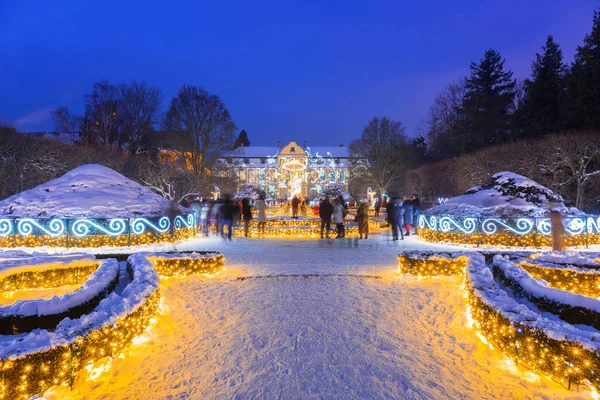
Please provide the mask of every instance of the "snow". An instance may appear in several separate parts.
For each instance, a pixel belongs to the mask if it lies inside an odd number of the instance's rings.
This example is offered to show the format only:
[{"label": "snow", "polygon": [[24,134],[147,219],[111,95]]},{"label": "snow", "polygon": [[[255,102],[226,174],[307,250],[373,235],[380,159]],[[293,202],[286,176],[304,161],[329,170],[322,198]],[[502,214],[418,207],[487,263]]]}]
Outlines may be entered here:
[{"label": "snow", "polygon": [[[600,332],[592,328],[583,329],[567,323],[550,313],[539,314],[507,294],[494,279],[492,272],[486,265],[483,256],[470,257],[467,269],[468,279],[477,296],[485,303],[497,310],[505,317],[514,322],[522,323],[534,328],[542,329],[547,336],[556,340],[576,340],[589,350],[600,351]],[[496,255],[494,262],[503,262],[504,258]],[[501,257],[497,261],[496,257]]]},{"label": "snow", "polygon": [[10,356],[12,358],[42,351],[51,347],[73,342],[80,335],[84,332],[100,329],[105,326],[115,324],[117,320],[125,315],[133,312],[142,304],[144,300],[158,289],[159,283],[159,278],[151,262],[146,257],[130,258],[133,270],[133,279],[125,288],[120,295],[113,292],[100,302],[92,312],[74,320],[66,318],[61,321],[53,332],[38,329],[28,333],[12,336],[0,336],[0,358],[4,359]]},{"label": "snow", "polygon": [[504,356],[480,341],[469,326],[460,277],[422,279],[396,275],[398,252],[417,249],[454,252],[463,251],[460,247],[423,243],[412,235],[401,242],[392,242],[389,233],[370,236],[369,240],[263,240],[234,238],[231,242],[218,238],[198,239],[170,247],[173,251],[208,250],[224,252],[226,259],[226,269],[213,277],[193,276],[161,281],[162,305],[154,326],[146,334],[144,343],[128,347],[121,358],[96,364],[109,369],[94,380],[85,380],[85,370],[72,389],[58,387],[45,394],[45,399],[134,398],[150,392],[153,399],[290,398],[386,398],[419,399],[464,398],[492,399],[501,398],[559,399],[590,398],[588,393],[568,391],[555,383],[509,364]]},{"label": "snow", "polygon": [[568,208],[563,204],[563,199],[547,188],[526,177],[511,172],[505,171],[493,175],[491,180],[486,184],[469,189],[463,195],[452,198],[440,205],[434,207],[427,211],[428,214],[479,217],[493,216],[498,217],[546,217],[551,209],[556,209],[564,215],[583,215],[580,211],[574,208]]},{"label": "snow", "polygon": [[17,251],[11,250],[9,251],[0,251],[0,280],[17,273],[28,272],[42,271],[50,269],[58,269],[71,268],[78,265],[88,265],[95,260],[95,256],[90,254],[80,253],[49,255],[44,253],[34,252],[29,254],[23,251]]},{"label": "snow", "polygon": [[167,215],[174,212],[181,213],[190,211],[154,193],[149,189],[129,179],[107,167],[94,164],[90,164],[75,168],[61,177],[40,185],[34,188],[12,196],[0,202],[0,216],[14,217],[45,218],[116,218],[121,217],[126,218],[139,216],[148,217],[155,217]]},{"label": "snow", "polygon": [[594,254],[587,255],[571,250],[565,251],[557,251],[545,253],[532,254],[531,259],[541,263],[547,263],[593,267],[600,268],[600,263],[596,260],[600,260],[600,255]]},{"label": "snow", "polygon": [[546,298],[553,301],[573,307],[580,307],[600,313],[600,300],[582,295],[550,287],[546,281],[542,279],[535,279],[526,271],[521,267],[514,264],[509,260],[507,256],[495,255],[492,263],[503,272],[506,278],[513,280],[519,284],[526,292],[537,298]]},{"label": "snow", "polygon": [[[80,289],[62,296],[55,296],[50,299],[22,300],[6,307],[0,307],[0,316],[19,315],[19,316],[48,315],[59,314],[67,311],[72,308],[85,303],[91,300],[109,287],[110,283],[116,279],[119,273],[119,263],[113,259],[108,259],[100,262],[98,269],[91,274],[86,282],[82,285]],[[45,264],[44,269],[53,269]],[[68,266],[72,267],[73,263]],[[0,262],[0,269],[2,264]]]}]

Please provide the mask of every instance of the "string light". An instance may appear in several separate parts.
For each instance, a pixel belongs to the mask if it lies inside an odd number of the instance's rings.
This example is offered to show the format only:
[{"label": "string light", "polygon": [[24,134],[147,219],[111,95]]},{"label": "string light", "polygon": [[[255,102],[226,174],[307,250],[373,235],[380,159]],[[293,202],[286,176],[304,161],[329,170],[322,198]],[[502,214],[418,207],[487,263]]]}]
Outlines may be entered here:
[{"label": "string light", "polygon": [[[506,220],[498,218],[484,218],[437,216],[432,215],[428,216],[421,215],[418,222],[419,228],[419,236],[427,241],[461,244],[516,247],[552,247],[551,226],[549,218],[517,218],[513,220]],[[565,218],[563,222],[566,234],[565,238],[565,245],[571,247],[584,246],[594,244],[600,244],[600,217],[588,217],[586,218]]]},{"label": "string light", "polygon": [[[110,315],[100,328],[85,332],[78,332],[76,337],[68,338],[65,344],[55,345],[45,350],[24,355],[13,355],[0,360],[0,399],[28,399],[34,395],[43,393],[54,385],[72,385],[77,372],[103,358],[116,356],[151,324],[160,305],[161,296],[159,287],[150,282],[144,292],[137,305],[132,304],[132,312],[120,316],[113,322]],[[77,265],[15,274],[0,281],[0,289],[9,291],[77,284],[84,282],[100,263],[96,261],[85,260]],[[223,268],[224,258],[221,253],[201,253],[197,254],[158,255],[146,257],[159,274],[165,276],[214,273]],[[129,274],[136,279],[136,265],[128,265]]]}]

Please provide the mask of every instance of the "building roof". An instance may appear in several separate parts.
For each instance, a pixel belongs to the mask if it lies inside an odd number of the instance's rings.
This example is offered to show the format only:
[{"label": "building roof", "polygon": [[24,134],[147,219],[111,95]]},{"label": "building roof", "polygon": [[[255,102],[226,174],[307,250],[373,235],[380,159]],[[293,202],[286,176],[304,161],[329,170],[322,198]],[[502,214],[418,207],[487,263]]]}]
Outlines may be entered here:
[{"label": "building roof", "polygon": [[[240,157],[244,158],[259,157],[273,157],[277,155],[280,149],[275,146],[250,146],[248,147],[241,147],[223,156],[226,157]],[[313,157],[323,157],[346,158],[350,157],[348,152],[348,148],[344,146],[343,147],[329,146],[317,146],[315,147],[309,146],[304,150]]]}]

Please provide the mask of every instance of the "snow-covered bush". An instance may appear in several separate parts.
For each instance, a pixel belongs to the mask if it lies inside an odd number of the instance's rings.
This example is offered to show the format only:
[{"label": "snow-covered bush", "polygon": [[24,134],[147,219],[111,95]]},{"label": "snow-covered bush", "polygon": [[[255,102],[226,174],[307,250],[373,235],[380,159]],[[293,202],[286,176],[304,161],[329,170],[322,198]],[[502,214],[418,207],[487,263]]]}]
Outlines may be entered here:
[{"label": "snow-covered bush", "polygon": [[234,195],[234,198],[241,199],[248,198],[252,200],[265,199],[268,197],[265,191],[256,186],[248,185],[241,188],[239,192]]},{"label": "snow-covered bush", "polygon": [[325,199],[326,197],[331,198],[337,198],[340,196],[342,196],[346,202],[348,200],[352,197],[339,185],[334,183],[330,183],[323,186],[319,195],[319,200]]}]

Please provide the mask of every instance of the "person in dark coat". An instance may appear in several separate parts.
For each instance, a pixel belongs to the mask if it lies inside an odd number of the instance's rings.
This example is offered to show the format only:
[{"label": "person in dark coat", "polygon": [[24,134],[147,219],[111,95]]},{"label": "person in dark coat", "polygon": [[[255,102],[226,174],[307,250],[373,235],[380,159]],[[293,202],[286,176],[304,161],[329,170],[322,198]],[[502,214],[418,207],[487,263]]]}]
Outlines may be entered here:
[{"label": "person in dark coat", "polygon": [[386,213],[386,221],[390,224],[392,232],[393,240],[398,240],[398,231],[397,218],[396,199],[392,198],[387,202]]},{"label": "person in dark coat", "polygon": [[252,213],[250,205],[250,202],[248,198],[244,198],[242,201],[242,216],[244,223],[244,236],[248,238],[249,229],[249,225],[252,218]]},{"label": "person in dark coat", "polygon": [[397,227],[396,239],[394,240],[398,240],[398,231],[400,235],[400,240],[404,240],[403,228],[405,219],[405,210],[402,204],[400,199],[397,199],[396,202],[395,212],[396,212],[395,222]]},{"label": "person in dark coat", "polygon": [[319,204],[319,216],[321,220],[321,224],[320,237],[324,239],[323,232],[326,227],[326,238],[329,238],[329,236],[331,225],[331,220],[333,212],[333,206],[327,197]]},{"label": "person in dark coat", "polygon": [[381,207],[381,203],[380,199],[377,199],[374,205],[375,213],[376,218],[378,215],[379,217]]},{"label": "person in dark coat", "polygon": [[415,235],[418,235],[418,229],[419,219],[421,208],[421,206],[419,198],[418,198],[417,194],[414,194],[411,200],[413,208],[413,221],[415,228]]},{"label": "person in dark coat", "polygon": [[411,200],[406,196],[404,196],[404,203],[403,201],[402,206],[404,209],[404,220],[405,230],[406,228],[405,236],[410,236],[411,226],[413,222],[413,208]]},{"label": "person in dark coat", "polygon": [[233,203],[230,197],[226,195],[221,206],[220,214],[222,219],[221,228],[221,236],[225,239],[225,228],[227,225],[228,231],[227,239],[231,240],[233,232],[232,233],[234,219],[237,213],[238,206]]},{"label": "person in dark coat", "polygon": [[297,219],[298,217],[298,210],[300,202],[298,198],[295,195],[291,201],[292,213],[292,218]]}]

